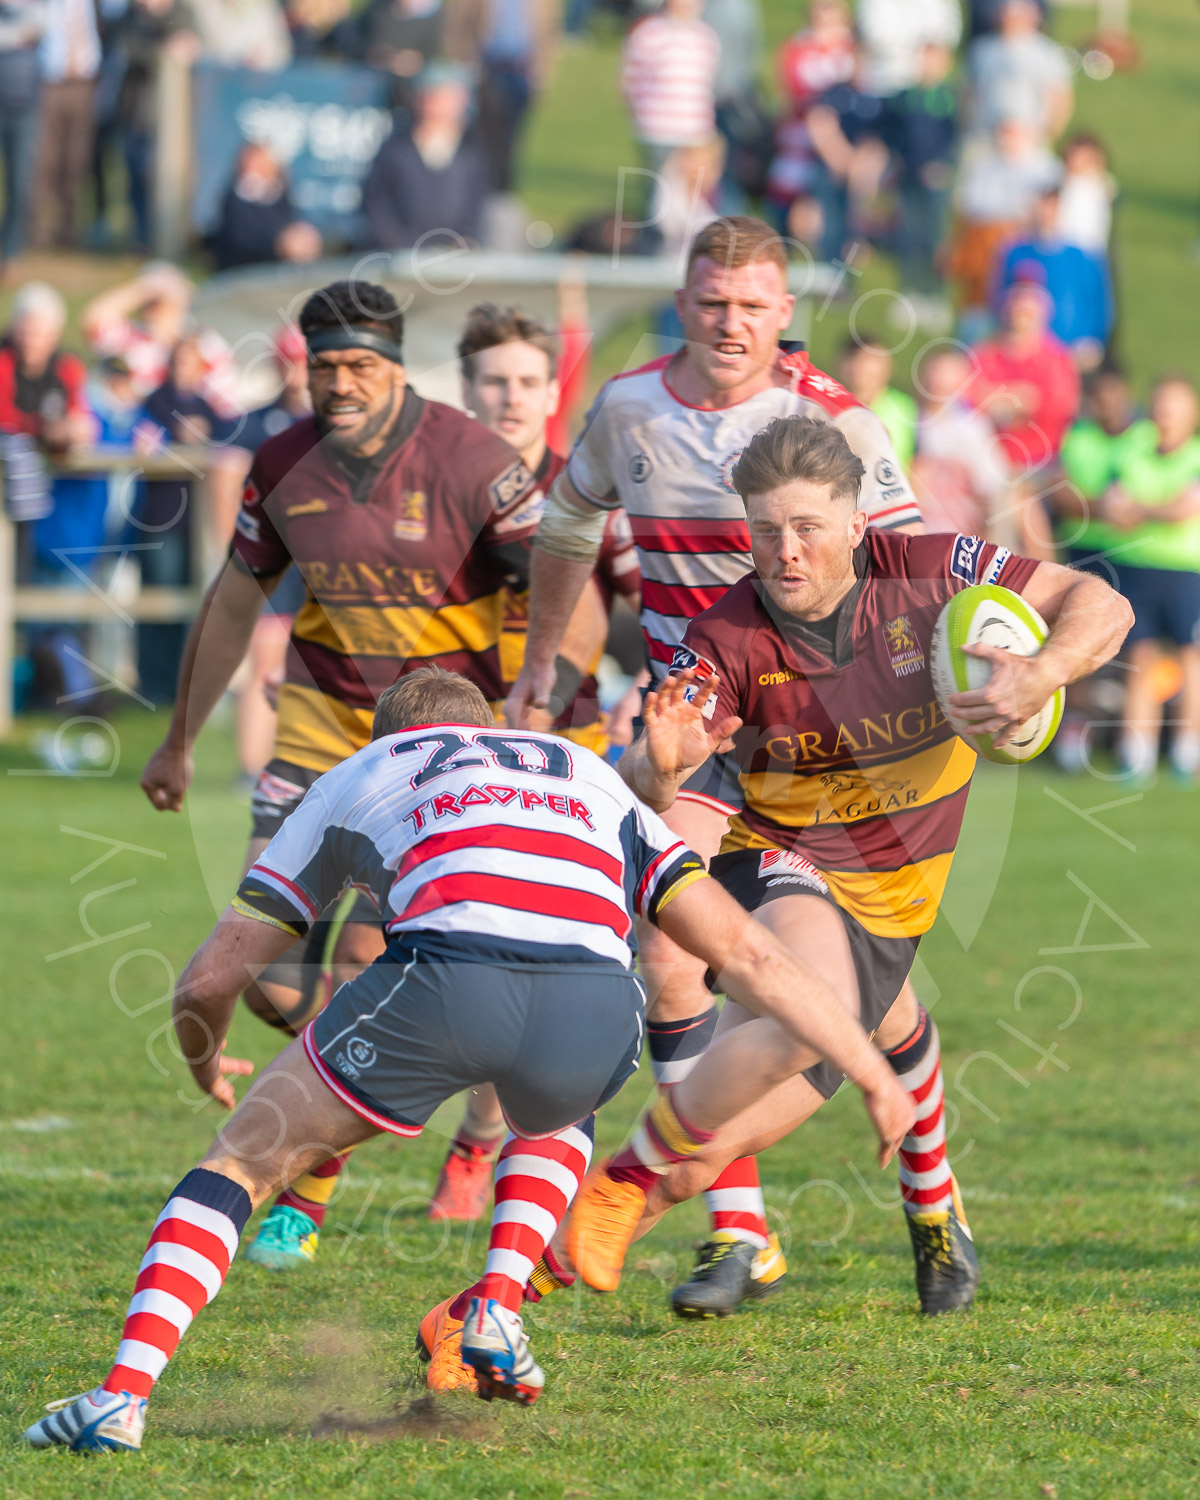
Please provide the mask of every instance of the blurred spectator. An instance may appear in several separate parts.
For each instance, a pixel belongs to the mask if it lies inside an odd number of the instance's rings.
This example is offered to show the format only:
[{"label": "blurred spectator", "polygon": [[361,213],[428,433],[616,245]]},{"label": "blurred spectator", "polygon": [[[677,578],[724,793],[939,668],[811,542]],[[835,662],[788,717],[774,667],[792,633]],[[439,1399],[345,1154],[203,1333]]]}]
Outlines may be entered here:
[{"label": "blurred spectator", "polygon": [[1126,773],[1141,778],[1152,774],[1157,758],[1162,716],[1161,696],[1154,687],[1164,645],[1172,647],[1182,674],[1180,719],[1169,746],[1172,770],[1178,778],[1192,785],[1200,768],[1200,440],[1195,433],[1200,412],[1195,391],[1186,379],[1171,377],[1157,382],[1151,400],[1151,421],[1138,423],[1124,435],[1116,450],[1115,480],[1102,501],[1101,514],[1113,534],[1110,555],[1116,560],[1118,586],[1133,607],[1136,619],[1125,644],[1130,666],[1118,758]]},{"label": "blurred spectator", "polygon": [[516,144],[530,103],[547,81],[558,39],[558,10],[555,0],[452,0],[447,9],[444,42],[447,56],[478,73],[479,139],[489,159],[493,190],[505,194],[511,191]]},{"label": "blurred spectator", "polygon": [[622,62],[622,90],[631,112],[634,135],[642,149],[646,167],[657,173],[673,149],[703,144],[715,131],[715,85],[719,63],[720,43],[714,30],[700,19],[700,0],[664,0],[663,9],[634,24],[625,40]]},{"label": "blurred spectator", "polygon": [[927,530],[980,535],[999,544],[1015,544],[1015,530],[1007,513],[1009,481],[1008,466],[991,420],[964,399],[974,373],[971,360],[963,347],[948,343],[935,346],[922,362],[914,378],[918,393],[915,453],[910,470]]},{"label": "blurred spectator", "polygon": [[960,306],[969,321],[988,308],[995,271],[995,260],[1003,243],[1011,239],[1029,219],[1038,194],[1059,180],[1062,164],[1035,136],[1027,125],[1015,119],[998,124],[990,143],[972,142],[964,152],[956,194],[956,218],[946,270],[958,284]]},{"label": "blurred spectator", "polygon": [[78,199],[90,165],[95,126],[94,104],[101,54],[94,0],[49,0],[39,52],[44,81],[40,101],[40,130],[33,193],[32,243],[40,247],[74,247],[77,241]]},{"label": "blurred spectator", "polygon": [[695,146],[678,148],[669,155],[656,179],[649,218],[660,239],[660,253],[675,256],[682,255],[700,229],[718,217],[718,201],[725,156],[724,140],[715,134],[708,142]]},{"label": "blurred spectator", "polygon": [[241,266],[276,261],[304,263],[317,259],[323,250],[319,230],[296,215],[284,169],[265,145],[251,142],[243,146],[238,155],[234,176],[222,202],[220,220],[207,242],[219,271]]},{"label": "blurred spectator", "polygon": [[930,43],[954,54],[962,36],[962,20],[958,0],[859,0],[856,17],[858,33],[866,52],[866,67],[863,79],[864,87],[878,96],[888,97],[917,83],[921,75],[923,49]]},{"label": "blurred spectator", "polygon": [[887,167],[887,151],[882,139],[884,123],[883,100],[862,85],[863,56],[860,51],[854,79],[833,86],[811,105],[805,118],[817,159],[813,190],[821,211],[820,258],[829,262],[841,255],[850,237],[856,234],[869,237],[868,215]]},{"label": "blurred spectator", "polygon": [[[972,41],[979,36],[995,33],[1000,27],[1002,14],[1006,0],[967,0],[966,8],[969,22],[968,39]],[[1048,0],[1035,0],[1040,14],[1040,24],[1044,25],[1047,18]]]},{"label": "blurred spectator", "polygon": [[489,164],[476,132],[467,130],[471,100],[461,69],[435,63],[420,80],[411,129],[395,132],[382,143],[364,182],[363,207],[373,247],[396,249],[459,237],[471,243],[479,243],[484,205],[492,186]]},{"label": "blurred spectator", "polygon": [[[1060,520],[1058,531],[1060,543],[1068,548],[1071,566],[1085,566],[1106,551],[1108,537],[1096,520],[1100,501],[1116,477],[1118,457],[1122,440],[1134,426],[1138,415],[1127,379],[1116,365],[1102,366],[1084,381],[1081,416],[1064,438],[1059,456],[1063,480],[1052,492],[1053,507]],[[1103,574],[1110,583],[1115,579],[1110,571]]]},{"label": "blurred spectator", "polygon": [[367,64],[391,75],[391,104],[394,109],[410,110],[415,97],[415,81],[428,64],[441,53],[444,16],[441,0],[371,0],[356,20],[360,51]]},{"label": "blurred spectator", "polygon": [[809,15],[809,25],[789,38],[780,49],[777,63],[779,80],[785,103],[794,117],[802,118],[812,103],[836,84],[850,82],[855,70],[855,44],[849,9],[844,0],[813,0]]},{"label": "blurred spectator", "polygon": [[[282,678],[292,619],[303,604],[306,594],[303,578],[293,564],[268,599],[253,633],[247,657],[231,685],[237,696],[235,739],[243,780],[254,780],[272,755],[276,718],[273,701]],[[262,444],[311,413],[307,374],[307,348],[297,328],[285,324],[277,333],[273,344],[278,388],[271,402],[245,415],[230,442],[228,460],[210,473],[209,498],[213,524],[223,539],[232,536],[246,476],[255,453]]]},{"label": "blurred spectator", "polygon": [[891,386],[893,360],[889,348],[879,339],[860,336],[849,339],[843,347],[839,368],[839,377],[850,393],[878,416],[887,429],[898,458],[907,472],[914,454],[917,407],[912,396]]},{"label": "blurred spectator", "polygon": [[0,279],[7,266],[24,247],[29,203],[38,140],[41,79],[38,51],[47,17],[48,0],[8,0],[0,9],[0,156],[3,162],[5,193],[0,235]]},{"label": "blurred spectator", "polygon": [[264,71],[275,71],[287,66],[292,60],[292,42],[284,12],[276,0],[192,0],[205,60],[227,67],[241,67]]},{"label": "blurred spectator", "polygon": [[817,238],[819,211],[815,207],[816,180],[821,171],[820,158],[813,144],[806,117],[811,106],[834,86],[851,81],[855,68],[854,38],[848,7],[843,0],[813,0],[807,29],[796,32],[779,50],[778,73],[786,110],[776,129],[766,188],[767,199],[781,218],[790,218],[788,232],[806,242]]},{"label": "blurred spectator", "polygon": [[[175,267],[165,262],[149,262],[136,278],[100,294],[84,307],[82,317],[83,333],[94,351],[101,356],[119,355],[128,362],[138,394],[143,399],[166,381],[171,352],[188,327],[193,289],[191,282]],[[229,344],[215,331],[208,328],[197,336],[203,366],[202,394],[226,417],[238,409],[238,372]]]},{"label": "blurred spectator", "polygon": [[1060,194],[1057,231],[1063,241],[1098,255],[1106,255],[1111,232],[1112,209],[1117,190],[1115,181],[1108,169],[1108,153],[1097,137],[1080,131],[1072,135],[1062,146],[1064,169]]},{"label": "blurred spectator", "polygon": [[981,344],[975,350],[976,370],[966,395],[976,408],[985,411],[998,430],[1000,446],[1016,479],[1035,484],[1048,464],[1056,458],[1066,432],[1079,406],[1079,374],[1069,352],[1049,330],[1053,309],[1045,289],[1027,282],[1010,287],[1003,302],[1001,331],[995,339]]},{"label": "blurred spectator", "polygon": [[[188,334],[180,339],[169,356],[166,381],[146,398],[139,415],[136,439],[139,449],[152,454],[168,444],[192,446],[228,445],[237,425],[217,411],[202,392],[206,371],[200,337]],[[193,517],[193,479],[148,479],[130,517],[132,539],[151,545],[138,553],[143,586],[184,586],[190,581],[192,549],[200,542]],[[136,628],[137,668],[141,695],[158,704],[173,701],[187,625],[175,622],[164,624],[139,624]]]},{"label": "blurred spectator", "polygon": [[0,346],[0,431],[30,436],[46,453],[61,454],[92,441],[92,420],[85,394],[86,368],[79,358],[60,349],[66,318],[66,305],[60,293],[44,282],[27,282],[15,293],[8,332]]},{"label": "blurred spectator", "polygon": [[[59,348],[67,311],[61,295],[45,283],[29,282],[19,289],[14,300],[9,330],[0,347],[0,458],[3,467],[6,509],[14,520],[36,523],[18,530],[17,576],[23,581],[80,586],[102,536],[97,537],[93,513],[81,512],[70,482],[50,478],[44,456],[59,457],[92,441],[93,423],[85,392],[86,372],[81,360]],[[77,702],[96,688],[80,632],[66,624],[27,629],[26,640],[34,666],[34,696],[51,704],[68,695]],[[77,573],[55,551],[78,546]],[[69,523],[79,526],[73,536]]]},{"label": "blurred spectator", "polygon": [[968,49],[967,64],[972,92],[974,126],[987,134],[1001,122],[1014,119],[1024,122],[1042,142],[1059,136],[1069,120],[1073,109],[1073,92],[1069,66],[1063,49],[1040,30],[1041,13],[1035,0],[1003,0],[998,33],[975,40]]},{"label": "blurred spectator", "polygon": [[885,138],[892,151],[900,209],[899,246],[903,285],[920,295],[931,295],[940,290],[941,281],[934,262],[947,232],[958,141],[958,92],[949,79],[954,59],[950,49],[932,41],[921,48],[918,81],[895,95],[888,103],[885,118]]},{"label": "blurred spectator", "polygon": [[1091,254],[1062,240],[1059,234],[1060,194],[1056,186],[1041,193],[1035,201],[1032,219],[1032,234],[1019,239],[1002,254],[998,269],[996,289],[998,298],[1019,281],[1032,281],[1045,287],[1053,303],[1052,333],[1071,350],[1082,369],[1095,368],[1100,362],[1112,330],[1114,313],[1107,261],[1103,254]]},{"label": "blurred spectator", "polygon": [[[201,49],[193,13],[188,0],[132,0],[106,32],[106,76],[115,60],[117,77],[113,103],[113,130],[121,144],[127,176],[135,246],[142,250],[150,244],[152,231],[150,195],[156,115],[157,66],[161,55],[168,54],[188,64],[196,60]],[[98,178],[104,178],[104,162],[100,161]],[[103,203],[98,201],[98,212],[103,215]]]},{"label": "blurred spectator", "polygon": [[764,41],[762,18],[758,0],[705,0],[703,19],[717,35],[720,46],[714,89],[716,127],[725,144],[724,186],[720,212],[745,211],[748,199],[760,197],[765,185],[767,168],[771,159],[774,123],[760,95],[759,78]]},{"label": "blurred spectator", "polygon": [[355,28],[349,19],[350,7],[348,0],[284,0],[284,13],[290,36],[293,58],[298,61],[315,59],[326,54],[336,58],[343,55],[353,55],[357,52]]}]

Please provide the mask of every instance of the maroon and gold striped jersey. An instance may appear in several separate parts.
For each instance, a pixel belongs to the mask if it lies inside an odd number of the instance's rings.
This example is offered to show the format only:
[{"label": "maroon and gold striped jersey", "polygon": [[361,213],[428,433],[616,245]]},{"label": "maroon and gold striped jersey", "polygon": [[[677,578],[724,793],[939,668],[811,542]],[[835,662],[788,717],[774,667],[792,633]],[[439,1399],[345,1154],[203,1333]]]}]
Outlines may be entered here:
[{"label": "maroon and gold striped jersey", "polygon": [[930,675],[930,643],[938,614],[954,593],[976,582],[998,583],[1019,593],[1038,565],[978,538],[943,534],[911,536],[870,529],[855,555],[856,584],[828,625],[831,635],[774,611],[757,575],[752,572],[688,626],[673,669],[709,665],[721,675],[716,701],[705,706],[706,717],[736,714],[744,721],[733,742],[747,805],[731,821],[721,851],[748,848],[795,850],[823,872],[836,901],[869,931],[884,937],[917,937],[931,927],[946,883],[966,804],[976,754],[951,730],[939,708]]},{"label": "maroon and gold striped jersey", "polygon": [[322,439],[314,419],[306,419],[261,445],[248,477],[232,546],[232,556],[255,576],[275,576],[295,561],[308,594],[292,625],[274,754],[289,763],[324,772],[369,742],[375,701],[400,674],[434,664],[464,674],[496,705],[505,692],[498,650],[507,584],[527,575],[527,551],[544,503],[541,489],[515,451],[475,420],[441,403],[424,400],[409,388],[395,431],[375,460],[352,461]]}]

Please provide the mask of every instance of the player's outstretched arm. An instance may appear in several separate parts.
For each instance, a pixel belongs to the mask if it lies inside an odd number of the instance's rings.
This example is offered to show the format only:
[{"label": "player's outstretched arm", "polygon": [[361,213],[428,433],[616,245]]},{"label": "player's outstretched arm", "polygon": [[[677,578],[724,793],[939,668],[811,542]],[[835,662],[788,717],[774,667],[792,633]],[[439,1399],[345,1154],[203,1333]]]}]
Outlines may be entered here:
[{"label": "player's outstretched arm", "polygon": [[581,594],[592,575],[603,536],[607,513],[580,496],[563,473],[555,483],[535,539],[530,565],[530,614],[524,663],[503,710],[509,727],[528,727],[528,709],[547,710],[554,694],[557,655]]},{"label": "player's outstretched arm", "polygon": [[1051,631],[1038,654],[1026,658],[986,645],[966,646],[964,650],[992,663],[991,676],[984,687],[952,695],[949,702],[974,733],[992,734],[1000,746],[1059,689],[1097,670],[1118,652],[1134,619],[1129,603],[1100,578],[1045,561],[1039,565],[1020,594],[1045,617]]},{"label": "player's outstretched arm", "polygon": [[617,770],[636,796],[660,813],[670,808],[682,783],[741,726],[742,721],[733,715],[711,720],[704,718],[704,707],[720,685],[718,675],[700,678],[693,668],[667,678],[656,692],[646,694],[642,709],[644,731],[617,761]]},{"label": "player's outstretched arm", "polygon": [[151,803],[160,810],[180,811],[194,769],[191,752],[194,741],[245,656],[265,598],[279,582],[278,578],[259,580],[231,563],[223,569],[206,593],[197,618],[188,635],[180,669],[175,706],[165,739],[146,764],[140,784]]},{"label": "player's outstretched arm", "polygon": [[880,1141],[879,1163],[886,1166],[916,1117],[913,1102],[855,1017],[840,1003],[833,989],[812,970],[794,958],[714,880],[704,878],[690,885],[660,909],[658,926],[681,947],[706,961],[730,996],[763,1021],[736,1028],[713,1043],[675,1093],[681,1113],[700,1128],[714,1131],[757,1101],[775,1085],[823,1058],[831,1062],[859,1087]]},{"label": "player's outstretched arm", "polygon": [[243,915],[231,906],[222,914],[212,932],[188,962],[178,980],[173,1001],[173,1020],[182,1055],[199,1089],[231,1110],[236,1102],[229,1076],[247,1076],[253,1069],[249,1062],[223,1057],[226,1036],[238,995],[266,966],[277,959],[295,940],[295,935],[279,926]]}]

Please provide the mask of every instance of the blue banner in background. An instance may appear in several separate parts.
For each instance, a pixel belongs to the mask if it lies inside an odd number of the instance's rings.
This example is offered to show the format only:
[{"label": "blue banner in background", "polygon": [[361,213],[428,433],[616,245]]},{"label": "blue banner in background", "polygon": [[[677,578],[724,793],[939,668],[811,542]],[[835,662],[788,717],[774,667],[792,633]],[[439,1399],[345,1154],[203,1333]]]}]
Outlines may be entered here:
[{"label": "blue banner in background", "polygon": [[194,228],[202,234],[214,229],[241,145],[251,140],[267,146],[286,168],[295,209],[332,240],[352,243],[358,238],[362,182],[380,145],[392,129],[388,76],[368,67],[312,61],[270,73],[200,64],[193,71],[194,181],[192,212]]}]

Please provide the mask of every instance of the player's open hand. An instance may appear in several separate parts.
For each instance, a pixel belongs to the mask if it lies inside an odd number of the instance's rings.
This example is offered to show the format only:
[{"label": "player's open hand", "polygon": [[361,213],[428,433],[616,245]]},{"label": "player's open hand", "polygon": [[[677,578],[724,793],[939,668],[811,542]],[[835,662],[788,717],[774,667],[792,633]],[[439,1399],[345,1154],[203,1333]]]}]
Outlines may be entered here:
[{"label": "player's open hand", "polygon": [[556,670],[553,663],[541,669],[527,660],[521,669],[502,710],[505,725],[511,729],[525,729],[536,730],[549,728],[554,723],[549,711],[556,680]]},{"label": "player's open hand", "polygon": [[181,811],[185,793],[194,774],[194,763],[190,751],[166,741],[152,754],[145,767],[139,784],[154,807],[159,810]]},{"label": "player's open hand", "polygon": [[219,1051],[204,1062],[189,1065],[194,1079],[201,1092],[209,1094],[227,1111],[233,1111],[238,1101],[229,1078],[252,1075],[255,1066],[248,1060],[224,1056],[226,1043],[222,1042]]},{"label": "player's open hand", "polygon": [[1039,656],[1026,657],[991,645],[977,644],[963,646],[964,653],[989,661],[992,671],[984,687],[951,694],[948,700],[957,719],[965,725],[967,734],[990,734],[998,747],[1007,743],[1019,727],[1040,710],[1062,683],[1047,680],[1045,665]]},{"label": "player's open hand", "polygon": [[675,777],[698,767],[741,727],[742,720],[734,716],[705,718],[704,711],[719,684],[719,675],[700,676],[694,668],[665,679],[657,691],[647,694],[642,708],[649,758],[657,772],[668,777]]},{"label": "player's open hand", "polygon": [[885,1065],[886,1071],[880,1069],[876,1079],[862,1089],[865,1104],[880,1141],[878,1156],[880,1168],[886,1168],[916,1121],[916,1106],[911,1095],[902,1087],[894,1074]]}]

